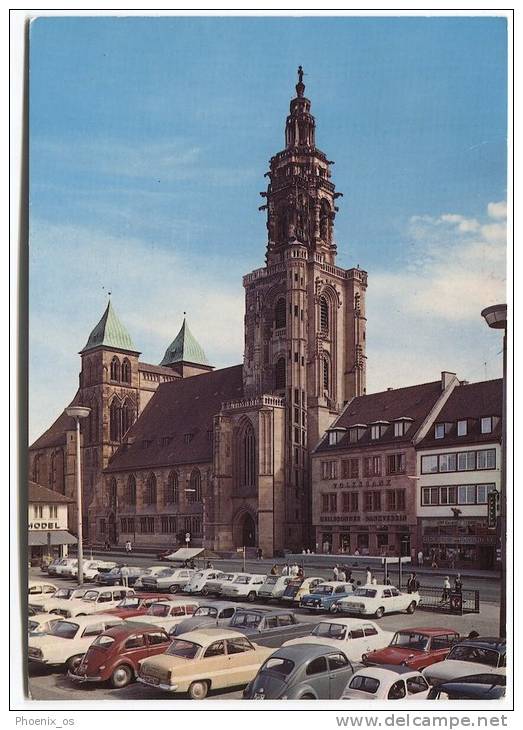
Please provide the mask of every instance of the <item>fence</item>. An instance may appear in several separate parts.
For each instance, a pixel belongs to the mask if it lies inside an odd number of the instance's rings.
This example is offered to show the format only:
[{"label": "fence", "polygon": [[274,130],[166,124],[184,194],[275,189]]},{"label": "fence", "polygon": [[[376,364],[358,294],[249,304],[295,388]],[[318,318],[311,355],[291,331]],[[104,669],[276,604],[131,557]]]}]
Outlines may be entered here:
[{"label": "fence", "polygon": [[436,587],[420,587],[421,602],[418,609],[457,615],[480,612],[480,594],[479,590],[462,590],[461,592],[451,591],[445,596],[443,589]]}]

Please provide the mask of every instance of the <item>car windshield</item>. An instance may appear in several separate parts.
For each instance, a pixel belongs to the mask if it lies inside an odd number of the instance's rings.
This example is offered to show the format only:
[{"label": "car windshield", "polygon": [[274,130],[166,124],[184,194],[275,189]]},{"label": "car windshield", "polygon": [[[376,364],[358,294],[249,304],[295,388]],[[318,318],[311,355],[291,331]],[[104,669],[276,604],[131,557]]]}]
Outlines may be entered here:
[{"label": "car windshield", "polygon": [[199,644],[192,642],[179,639],[175,639],[164,654],[182,657],[188,659],[193,659],[201,648]]},{"label": "car windshield", "polygon": [[74,591],[74,589],[70,588],[59,588],[53,596],[53,598],[67,599],[71,597]]},{"label": "car windshield", "polygon": [[96,601],[99,595],[99,592],[94,590],[89,590],[84,594],[83,599],[83,600],[88,601]]},{"label": "car windshield", "polygon": [[113,567],[109,572],[109,574],[115,575],[119,575],[120,573],[120,568],[116,567]]},{"label": "car windshield", "polygon": [[428,649],[429,638],[425,635],[415,632],[397,632],[393,638],[390,646],[398,646],[420,651],[424,651]]},{"label": "car windshield", "polygon": [[251,578],[251,576],[238,576],[234,581],[234,583],[243,584],[248,584]]},{"label": "car windshield", "polygon": [[353,595],[359,597],[375,598],[377,595],[377,591],[372,589],[362,588],[358,588],[354,590]]},{"label": "car windshield", "polygon": [[244,612],[242,611],[234,616],[230,624],[230,627],[243,627],[241,628],[249,627],[256,628],[261,621],[263,617],[256,613]]},{"label": "car windshield", "polygon": [[39,623],[34,621],[28,621],[28,627],[29,631],[33,632],[37,631],[39,627]]},{"label": "car windshield", "polygon": [[157,574],[158,576],[159,577],[165,577],[173,575],[174,571],[171,569],[167,568],[162,570]]},{"label": "car windshield", "polygon": [[290,675],[293,670],[295,665],[293,661],[282,657],[270,657],[261,668],[260,672],[266,671],[286,677]]},{"label": "car windshield", "polygon": [[135,608],[139,607],[141,599],[138,597],[126,597],[117,604],[117,608]]},{"label": "car windshield", "polygon": [[234,580],[235,576],[234,572],[230,574],[226,574],[220,577],[220,580],[230,582]]},{"label": "car windshield", "polygon": [[343,640],[346,636],[347,629],[344,625],[326,622],[320,622],[314,629],[312,632],[312,635],[321,637],[325,637]]},{"label": "car windshield", "polygon": [[92,645],[97,647],[101,649],[107,649],[114,643],[115,639],[112,637],[102,634],[96,638]]},{"label": "car windshield", "polygon": [[203,616],[217,617],[218,613],[216,608],[208,606],[201,606],[195,612],[193,615],[194,617]]},{"label": "car windshield", "polygon": [[79,627],[79,625],[75,623],[67,621],[56,621],[51,628],[49,633],[54,636],[67,639],[72,639],[75,637]]},{"label": "car windshield", "polygon": [[357,690],[371,694],[375,694],[379,687],[379,681],[375,678],[362,675],[356,675],[351,681],[349,685],[349,689]]},{"label": "car windshield", "polygon": [[168,616],[170,608],[170,606],[165,604],[159,603],[154,603],[149,607],[148,612],[147,610],[148,615],[163,617]]},{"label": "car windshield", "polygon": [[277,582],[278,578],[277,576],[270,576],[265,580],[265,584],[269,585],[273,585]]},{"label": "car windshield", "polygon": [[332,593],[333,592],[333,588],[332,586],[324,585],[319,585],[314,588],[312,592],[316,594],[327,595]]},{"label": "car windshield", "polygon": [[447,659],[471,662],[483,664],[494,667],[497,667],[499,663],[499,653],[493,650],[477,646],[458,645],[453,648],[447,657]]}]

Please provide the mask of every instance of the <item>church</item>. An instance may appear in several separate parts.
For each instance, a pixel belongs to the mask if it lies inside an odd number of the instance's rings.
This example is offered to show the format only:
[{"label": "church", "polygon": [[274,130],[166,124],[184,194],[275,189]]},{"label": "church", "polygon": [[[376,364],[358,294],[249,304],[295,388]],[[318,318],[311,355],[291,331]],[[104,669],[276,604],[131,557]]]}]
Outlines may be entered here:
[{"label": "church", "polygon": [[[297,550],[312,546],[311,453],[348,400],[365,393],[366,366],[365,313],[366,272],[358,267],[346,270],[337,266],[334,224],[339,196],[331,179],[331,160],[316,145],[316,126],[299,67],[296,90],[285,125],[285,148],[271,157],[267,189],[261,193],[268,222],[265,265],[245,275],[244,363],[221,369],[213,368],[186,320],[159,365],[145,364],[110,301],[82,350],[79,386],[72,404],[90,407],[90,416],[81,422],[84,538],[90,542],[172,547],[189,533],[191,545],[224,552],[257,545],[267,557],[286,549]],[[29,448],[29,479],[71,497],[75,495],[75,421],[64,413]],[[76,524],[75,504],[68,505],[70,525]]]}]

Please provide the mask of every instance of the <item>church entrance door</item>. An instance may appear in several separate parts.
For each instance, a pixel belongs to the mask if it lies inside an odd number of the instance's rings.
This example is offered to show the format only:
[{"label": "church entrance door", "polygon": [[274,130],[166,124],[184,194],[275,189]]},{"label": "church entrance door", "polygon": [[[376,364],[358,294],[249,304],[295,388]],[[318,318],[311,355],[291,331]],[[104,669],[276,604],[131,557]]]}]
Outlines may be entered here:
[{"label": "church entrance door", "polygon": [[233,531],[233,536],[235,547],[256,547],[256,523],[250,512],[242,512],[235,520]]}]

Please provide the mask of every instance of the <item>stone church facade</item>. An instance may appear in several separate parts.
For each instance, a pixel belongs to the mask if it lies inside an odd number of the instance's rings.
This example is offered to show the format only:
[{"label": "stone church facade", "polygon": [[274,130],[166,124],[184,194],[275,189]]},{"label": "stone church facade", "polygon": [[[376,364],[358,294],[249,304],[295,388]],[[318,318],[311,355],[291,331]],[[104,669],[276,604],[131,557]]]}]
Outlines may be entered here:
[{"label": "stone church facade", "polygon": [[[91,407],[90,423],[82,423],[86,521],[91,541],[111,540],[171,546],[189,531],[192,543],[227,551],[242,546],[260,546],[267,556],[285,548],[298,549],[312,545],[310,454],[348,400],[365,393],[365,312],[366,272],[358,268],[346,270],[337,266],[333,226],[340,195],[331,180],[330,159],[315,146],[315,121],[304,89],[301,67],[285,128],[285,149],[272,156],[262,210],[266,211],[268,237],[264,267],[245,275],[245,341],[243,365],[213,371],[185,323],[159,366],[144,365],[122,325],[104,315],[82,352],[80,387],[74,401]],[[30,473],[34,480],[70,494],[74,488],[74,425],[63,416],[30,448]],[[63,452],[63,477],[58,485],[51,463],[55,449]],[[52,476],[46,480],[38,471],[40,463]]]}]

